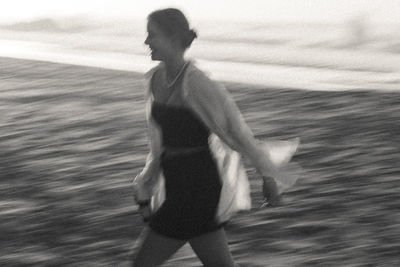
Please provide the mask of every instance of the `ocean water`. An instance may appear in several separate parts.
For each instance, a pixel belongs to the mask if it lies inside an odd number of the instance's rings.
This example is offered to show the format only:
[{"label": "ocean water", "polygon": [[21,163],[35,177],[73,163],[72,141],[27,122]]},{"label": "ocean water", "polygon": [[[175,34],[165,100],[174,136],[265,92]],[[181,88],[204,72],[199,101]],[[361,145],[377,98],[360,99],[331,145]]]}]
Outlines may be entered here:
[{"label": "ocean water", "polygon": [[[362,90],[366,89],[379,90],[398,90],[400,71],[400,25],[372,25],[360,20],[340,24],[296,23],[286,24],[282,23],[240,22],[231,21],[223,22],[201,21],[194,24],[199,36],[186,55],[195,59],[199,65],[209,72],[211,76],[219,80],[253,84],[277,88],[299,88],[313,90]],[[71,24],[64,21],[43,20],[22,24],[3,26],[0,37],[0,56],[34,59],[140,72],[144,72],[156,64],[149,59],[149,52],[144,43],[146,33],[144,21],[87,21],[78,19]]]}]

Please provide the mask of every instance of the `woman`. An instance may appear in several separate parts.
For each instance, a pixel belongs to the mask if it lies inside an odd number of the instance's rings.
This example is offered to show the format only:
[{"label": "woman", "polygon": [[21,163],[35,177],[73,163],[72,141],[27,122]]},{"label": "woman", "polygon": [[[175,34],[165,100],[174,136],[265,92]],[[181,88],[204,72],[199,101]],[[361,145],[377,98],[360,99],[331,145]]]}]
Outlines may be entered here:
[{"label": "woman", "polygon": [[[149,222],[142,235],[143,240],[133,266],[155,266],[161,264],[188,241],[194,251],[205,266],[234,266],[223,227],[225,223],[237,210],[250,208],[250,198],[248,180],[240,158],[239,153],[249,159],[264,179],[263,193],[271,206],[279,199],[278,187],[273,177],[278,177],[278,172],[270,157],[254,138],[252,133],[245,123],[237,107],[221,85],[212,81],[190,61],[186,60],[184,56],[186,50],[197,36],[190,28],[187,20],[181,11],[170,8],[153,12],[148,17],[146,45],[150,47],[152,60],[162,62],[145,75],[148,79],[147,90],[147,113],[150,141],[150,150],[144,170],[134,180],[135,196],[144,220]],[[288,161],[294,150],[292,149],[284,161]]]}]

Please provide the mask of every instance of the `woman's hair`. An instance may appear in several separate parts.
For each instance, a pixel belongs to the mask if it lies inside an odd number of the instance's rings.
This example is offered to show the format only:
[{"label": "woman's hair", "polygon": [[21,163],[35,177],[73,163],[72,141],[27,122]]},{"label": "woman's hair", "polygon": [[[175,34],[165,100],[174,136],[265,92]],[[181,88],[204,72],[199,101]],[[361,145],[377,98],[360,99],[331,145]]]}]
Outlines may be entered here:
[{"label": "woman's hair", "polygon": [[166,35],[171,36],[175,35],[179,38],[181,45],[184,49],[189,48],[194,39],[197,37],[197,33],[192,29],[190,29],[188,21],[185,16],[180,10],[173,8],[168,8],[166,9],[157,10],[153,12],[148,16],[148,20],[157,23],[158,26]]}]

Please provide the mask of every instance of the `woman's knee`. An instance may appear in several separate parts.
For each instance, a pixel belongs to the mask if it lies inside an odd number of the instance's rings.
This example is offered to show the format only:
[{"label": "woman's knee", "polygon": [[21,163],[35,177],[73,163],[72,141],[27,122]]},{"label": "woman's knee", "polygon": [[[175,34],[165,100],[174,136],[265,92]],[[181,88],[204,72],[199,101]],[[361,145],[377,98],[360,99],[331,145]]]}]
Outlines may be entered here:
[{"label": "woman's knee", "polygon": [[192,248],[196,254],[205,266],[213,266],[234,267],[235,264],[228,246],[228,243],[223,228],[214,232],[205,234],[189,241]]},{"label": "woman's knee", "polygon": [[184,241],[172,239],[158,234],[151,230],[147,230],[143,239],[140,243],[140,247],[134,255],[133,266],[141,267],[148,266],[157,266],[161,264],[176,252],[179,248],[183,246],[185,242]]}]

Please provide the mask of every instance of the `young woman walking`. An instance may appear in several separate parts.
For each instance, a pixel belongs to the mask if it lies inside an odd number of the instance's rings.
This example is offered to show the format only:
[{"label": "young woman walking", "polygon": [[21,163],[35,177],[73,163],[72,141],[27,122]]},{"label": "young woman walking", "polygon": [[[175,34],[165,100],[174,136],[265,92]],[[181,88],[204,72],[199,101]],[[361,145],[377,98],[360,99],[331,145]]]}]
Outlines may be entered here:
[{"label": "young woman walking", "polygon": [[[266,152],[261,147],[244,121],[238,108],[222,85],[213,81],[191,61],[185,59],[185,52],[197,36],[195,31],[190,29],[188,21],[180,10],[170,8],[153,12],[148,17],[146,45],[150,48],[152,59],[161,63],[147,73],[147,113],[150,141],[150,149],[145,168],[134,180],[135,197],[143,217],[148,224],[141,236],[142,242],[132,265],[140,267],[160,265],[188,241],[194,251],[205,266],[234,266],[224,229],[224,225],[237,210],[250,208],[250,198],[248,180],[239,154],[249,159],[263,179],[263,194],[271,206],[279,199],[277,183],[273,177],[279,177],[279,172]],[[292,149],[288,158],[294,153]]]}]

